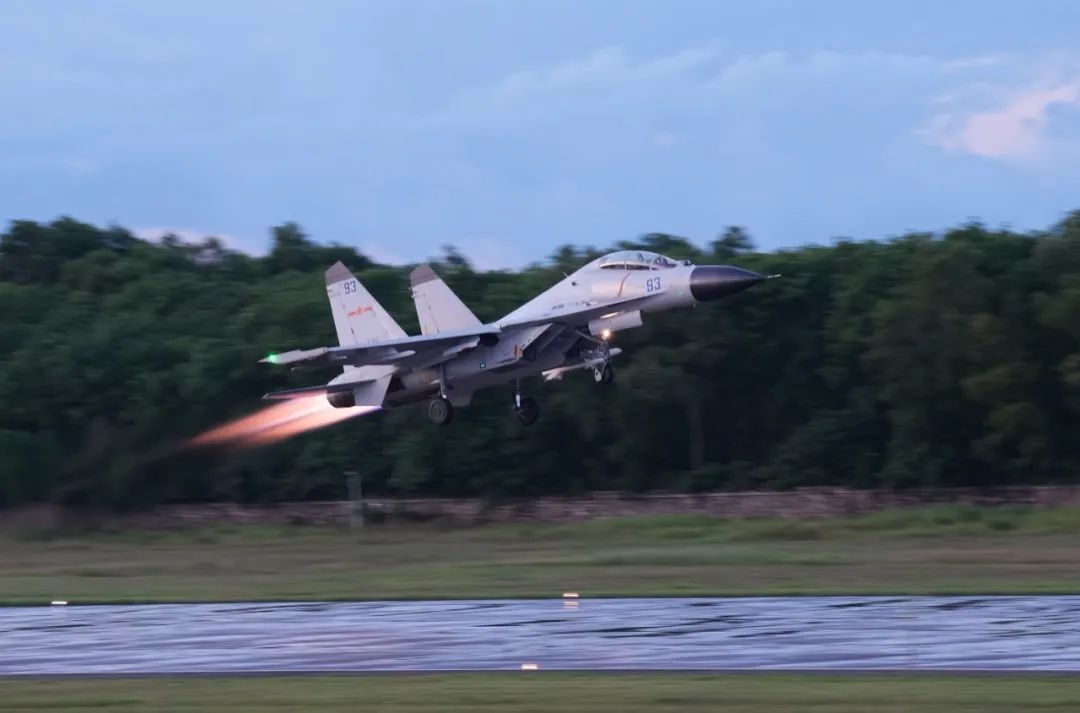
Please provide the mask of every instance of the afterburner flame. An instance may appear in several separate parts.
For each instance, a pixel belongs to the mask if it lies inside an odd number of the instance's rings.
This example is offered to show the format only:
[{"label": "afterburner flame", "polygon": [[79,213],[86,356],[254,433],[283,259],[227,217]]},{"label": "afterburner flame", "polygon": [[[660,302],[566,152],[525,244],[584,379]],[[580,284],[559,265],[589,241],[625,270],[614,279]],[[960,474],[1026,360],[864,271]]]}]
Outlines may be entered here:
[{"label": "afterburner flame", "polygon": [[230,444],[242,447],[252,447],[266,445],[312,430],[330,425],[357,416],[377,410],[377,407],[355,407],[338,409],[330,405],[322,394],[286,400],[213,428],[189,440],[186,445],[190,447],[200,447]]},{"label": "afterburner flame", "polygon": [[313,430],[321,428],[355,417],[376,411],[378,407],[363,407],[335,408],[327,404],[327,408],[268,428],[238,441],[237,445],[248,447],[266,445]]}]

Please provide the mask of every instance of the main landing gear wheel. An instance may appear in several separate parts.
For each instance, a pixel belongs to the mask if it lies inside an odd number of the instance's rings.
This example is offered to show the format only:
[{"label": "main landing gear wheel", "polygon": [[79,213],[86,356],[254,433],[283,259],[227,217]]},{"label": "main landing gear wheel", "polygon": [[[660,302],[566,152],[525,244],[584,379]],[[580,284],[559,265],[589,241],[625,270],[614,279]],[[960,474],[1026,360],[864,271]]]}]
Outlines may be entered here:
[{"label": "main landing gear wheel", "polygon": [[594,380],[598,383],[604,385],[610,384],[614,381],[615,375],[613,367],[609,364],[604,364],[602,367],[594,369]]},{"label": "main landing gear wheel", "polygon": [[438,397],[429,401],[428,412],[428,417],[431,422],[436,425],[445,425],[451,421],[453,414],[453,408],[450,402],[446,399],[442,397]]},{"label": "main landing gear wheel", "polygon": [[533,424],[538,420],[539,414],[539,405],[535,398],[529,397],[523,397],[515,407],[516,416],[523,425],[528,426]]}]

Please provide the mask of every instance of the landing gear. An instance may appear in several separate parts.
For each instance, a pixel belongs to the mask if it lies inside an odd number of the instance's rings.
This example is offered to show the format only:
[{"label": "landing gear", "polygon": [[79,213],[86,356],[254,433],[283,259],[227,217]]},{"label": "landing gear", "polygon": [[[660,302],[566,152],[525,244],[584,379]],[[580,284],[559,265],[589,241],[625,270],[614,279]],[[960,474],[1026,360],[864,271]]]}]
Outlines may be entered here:
[{"label": "landing gear", "polygon": [[514,386],[514,410],[518,419],[523,425],[528,426],[533,424],[538,420],[540,411],[538,401],[531,397],[522,397],[520,389],[520,382],[515,379]]},{"label": "landing gear", "polygon": [[441,364],[438,368],[438,373],[439,395],[430,401],[428,407],[428,417],[431,423],[438,425],[446,425],[452,420],[453,414],[453,407],[447,396],[448,389],[445,364]]},{"label": "landing gear", "polygon": [[428,406],[428,417],[431,422],[436,425],[446,425],[451,421],[453,414],[453,408],[450,402],[445,398],[440,396],[431,400]]},{"label": "landing gear", "polygon": [[578,334],[585,340],[593,343],[595,347],[582,354],[583,359],[587,357],[590,361],[598,358],[593,367],[594,379],[598,384],[606,385],[613,382],[615,376],[613,367],[611,366],[612,350],[607,338],[597,339],[588,333],[579,331]]},{"label": "landing gear", "polygon": [[519,404],[515,408],[515,412],[518,419],[523,425],[528,426],[532,425],[539,419],[539,405],[535,398],[529,397],[520,398]]}]

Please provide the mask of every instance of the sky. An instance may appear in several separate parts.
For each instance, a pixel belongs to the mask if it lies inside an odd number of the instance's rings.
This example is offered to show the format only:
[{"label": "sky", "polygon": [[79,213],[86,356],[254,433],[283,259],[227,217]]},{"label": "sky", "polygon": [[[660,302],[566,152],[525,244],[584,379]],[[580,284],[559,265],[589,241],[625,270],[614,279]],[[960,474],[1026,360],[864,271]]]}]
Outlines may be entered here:
[{"label": "sky", "polygon": [[295,220],[318,242],[352,245],[381,262],[404,263],[435,257],[452,244],[480,268],[510,268],[545,259],[563,244],[603,247],[650,232],[671,232],[703,245],[732,224],[745,227],[760,248],[771,250],[847,239],[879,239],[911,230],[940,230],[972,220],[1021,230],[1046,229],[1080,205],[1080,2],[965,0],[697,0],[227,0],[4,0],[0,5],[0,222],[68,216],[101,225],[116,223],[150,239],[169,231],[192,239],[215,234],[236,250],[263,254],[273,225]]}]

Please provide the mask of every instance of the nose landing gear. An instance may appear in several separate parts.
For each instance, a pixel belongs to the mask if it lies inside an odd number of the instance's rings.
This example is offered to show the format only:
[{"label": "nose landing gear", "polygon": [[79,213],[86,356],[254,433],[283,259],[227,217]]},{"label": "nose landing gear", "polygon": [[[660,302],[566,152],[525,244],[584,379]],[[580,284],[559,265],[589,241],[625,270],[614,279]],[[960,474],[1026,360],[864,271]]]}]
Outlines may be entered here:
[{"label": "nose landing gear", "polygon": [[[585,340],[596,346],[582,352],[582,358],[588,364],[592,364],[592,369],[596,383],[606,385],[614,382],[615,374],[611,362],[614,353],[609,343],[610,333],[605,332],[603,338],[599,339],[586,332],[581,331],[577,333]],[[616,355],[620,350],[615,350]]]}]

